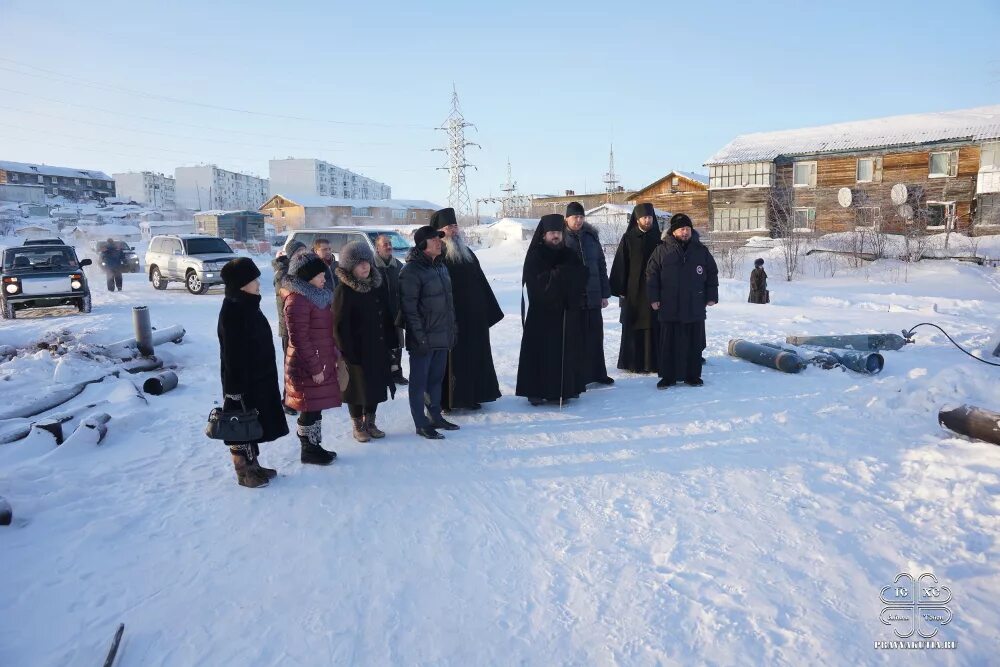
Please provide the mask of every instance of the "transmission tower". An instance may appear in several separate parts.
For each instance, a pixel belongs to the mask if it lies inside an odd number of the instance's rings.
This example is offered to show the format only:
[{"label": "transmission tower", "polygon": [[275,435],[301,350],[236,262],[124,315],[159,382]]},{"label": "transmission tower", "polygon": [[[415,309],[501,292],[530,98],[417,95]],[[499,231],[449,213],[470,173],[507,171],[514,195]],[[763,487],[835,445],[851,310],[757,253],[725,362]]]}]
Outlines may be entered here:
[{"label": "transmission tower", "polygon": [[456,216],[459,220],[471,217],[472,209],[465,176],[466,167],[476,168],[474,164],[466,163],[465,152],[466,147],[473,146],[481,148],[478,144],[465,141],[465,128],[475,126],[465,120],[461,112],[457,92],[453,85],[452,108],[450,113],[444,124],[439,128],[447,133],[447,147],[433,150],[447,153],[447,166],[437,168],[449,171],[450,187],[448,202],[449,206],[455,209]]},{"label": "transmission tower", "polygon": [[513,180],[510,160],[507,164],[507,180],[501,187],[502,197],[489,197],[477,199],[477,211],[479,203],[499,204],[496,216],[497,218],[514,217],[527,217],[530,207],[530,197],[517,193],[517,183]]},{"label": "transmission tower", "polygon": [[603,180],[607,197],[607,203],[612,203],[613,196],[618,190],[619,179],[615,171],[614,160],[613,145],[611,145],[609,163],[609,170],[605,174]]}]

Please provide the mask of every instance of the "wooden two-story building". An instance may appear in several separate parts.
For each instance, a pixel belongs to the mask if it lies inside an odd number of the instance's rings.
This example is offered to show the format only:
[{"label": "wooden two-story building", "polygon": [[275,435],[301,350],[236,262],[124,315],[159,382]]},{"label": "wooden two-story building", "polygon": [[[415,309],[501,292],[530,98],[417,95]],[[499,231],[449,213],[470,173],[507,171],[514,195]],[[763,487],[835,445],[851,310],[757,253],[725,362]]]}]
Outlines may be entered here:
[{"label": "wooden two-story building", "polygon": [[711,230],[721,237],[771,233],[790,228],[800,232],[831,233],[872,226],[894,234],[915,228],[932,232],[950,230],[1000,233],[1000,105],[948,112],[910,115],[802,129],[741,135],[705,162],[709,170],[708,206]]},{"label": "wooden two-story building", "polygon": [[708,201],[709,179],[708,175],[682,171],[672,171],[665,176],[633,193],[629,201],[632,205],[639,203],[651,203],[656,209],[676,213],[682,212],[688,215],[697,229],[701,231],[710,231]]}]

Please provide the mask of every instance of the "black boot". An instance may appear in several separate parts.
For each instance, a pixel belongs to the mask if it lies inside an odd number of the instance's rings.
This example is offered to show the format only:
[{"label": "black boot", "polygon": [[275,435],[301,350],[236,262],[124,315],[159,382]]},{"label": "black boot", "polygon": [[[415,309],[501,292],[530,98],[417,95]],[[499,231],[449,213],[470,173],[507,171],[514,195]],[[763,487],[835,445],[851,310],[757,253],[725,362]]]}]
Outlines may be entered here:
[{"label": "black boot", "polygon": [[337,456],[336,452],[324,450],[320,445],[322,439],[321,432],[321,421],[308,426],[298,425],[297,430],[301,445],[300,461],[304,464],[327,465],[333,463]]},{"label": "black boot", "polygon": [[407,379],[403,375],[401,370],[396,370],[398,371],[393,372],[392,378],[393,384],[400,386],[406,386],[409,384]]},{"label": "black boot", "polygon": [[666,389],[670,387],[675,386],[676,382],[667,379],[667,378],[663,378],[658,381],[657,386],[656,384],[657,389]]},{"label": "black boot", "polygon": [[441,417],[437,418],[432,420],[430,424],[432,428],[437,429],[452,431],[460,429],[459,425],[453,423]]},{"label": "black boot", "polygon": [[545,404],[546,400],[544,398],[534,397],[529,397],[528,399],[530,404],[533,406],[539,406]]},{"label": "black boot", "polygon": [[445,436],[436,431],[433,427],[429,426],[425,427],[420,427],[416,428],[416,433],[421,436],[427,439],[444,439]]},{"label": "black boot", "polygon": [[684,380],[685,384],[694,387],[699,387],[704,385],[704,381],[699,377],[695,378],[688,378]]}]

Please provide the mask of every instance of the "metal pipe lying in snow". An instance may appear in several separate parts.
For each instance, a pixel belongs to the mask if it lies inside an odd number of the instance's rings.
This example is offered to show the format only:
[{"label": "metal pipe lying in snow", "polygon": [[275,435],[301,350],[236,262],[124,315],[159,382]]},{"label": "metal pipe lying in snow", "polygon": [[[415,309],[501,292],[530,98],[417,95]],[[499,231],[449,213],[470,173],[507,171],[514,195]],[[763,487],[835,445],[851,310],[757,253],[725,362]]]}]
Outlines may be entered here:
[{"label": "metal pipe lying in snow", "polygon": [[939,424],[954,432],[973,438],[985,441],[1000,446],[1000,413],[993,412],[985,409],[970,405],[963,405],[957,408],[942,408],[939,412]]},{"label": "metal pipe lying in snow", "polygon": [[806,362],[795,353],[777,349],[757,344],[741,339],[734,339],[729,341],[728,354],[759,365],[771,368],[787,373],[798,373],[806,366]]}]

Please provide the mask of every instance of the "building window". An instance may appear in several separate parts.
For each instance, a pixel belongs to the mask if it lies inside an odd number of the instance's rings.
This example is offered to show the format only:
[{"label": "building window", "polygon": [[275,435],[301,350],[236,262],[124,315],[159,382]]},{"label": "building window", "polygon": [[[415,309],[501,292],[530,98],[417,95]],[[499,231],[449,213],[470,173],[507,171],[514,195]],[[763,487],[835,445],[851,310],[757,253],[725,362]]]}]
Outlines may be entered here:
[{"label": "building window", "polygon": [[881,221],[881,216],[880,207],[876,206],[874,207],[859,207],[855,209],[855,225],[858,227],[879,228]]},{"label": "building window", "polygon": [[816,181],[817,164],[814,160],[810,162],[796,162],[793,167],[793,186],[798,187],[815,187]]},{"label": "building window", "polygon": [[37,178],[39,184],[44,184],[44,176],[42,175],[38,175]]},{"label": "building window", "polygon": [[856,178],[857,182],[872,182],[874,179],[874,174],[875,158],[859,158],[857,162],[857,173]]},{"label": "building window", "polygon": [[811,231],[815,229],[815,223],[816,209],[812,207],[804,207],[794,209],[794,230]]},{"label": "building window", "polygon": [[710,189],[746,187],[770,187],[773,183],[774,167],[773,163],[767,162],[725,165],[718,165],[710,167]]},{"label": "building window", "polygon": [[74,184],[76,185],[80,185],[81,183],[80,179],[78,178],[74,178]]},{"label": "building window", "polygon": [[958,164],[958,150],[938,152],[930,153],[929,177],[933,178],[948,177],[953,177],[957,176]]},{"label": "building window", "polygon": [[928,202],[927,207],[927,227],[941,229],[954,229],[955,207],[955,202]]},{"label": "building window", "polygon": [[352,207],[352,217],[372,217],[372,215],[369,207]]},{"label": "building window", "polygon": [[715,231],[745,231],[766,229],[766,209],[762,207],[751,207],[749,208],[714,208],[713,213],[713,225]]},{"label": "building window", "polygon": [[407,216],[407,211],[400,209],[392,209],[392,218],[395,220],[406,220]]}]

